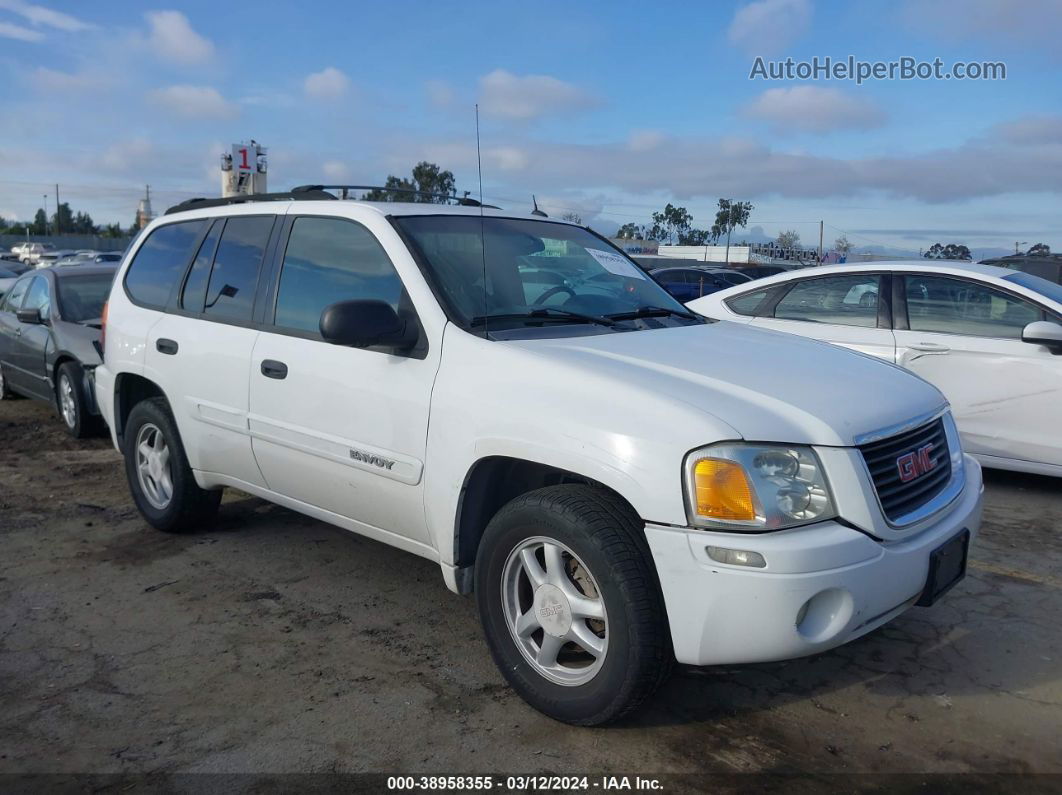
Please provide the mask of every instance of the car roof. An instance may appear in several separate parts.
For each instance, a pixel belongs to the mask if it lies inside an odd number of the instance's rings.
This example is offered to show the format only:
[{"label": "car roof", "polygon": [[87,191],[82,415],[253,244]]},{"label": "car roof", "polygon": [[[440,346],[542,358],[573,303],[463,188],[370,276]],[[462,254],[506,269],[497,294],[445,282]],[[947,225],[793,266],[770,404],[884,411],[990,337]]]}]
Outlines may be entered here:
[{"label": "car roof", "polygon": [[[253,214],[270,214],[283,215],[296,208],[301,214],[352,215],[371,213],[384,217],[451,215],[460,216],[505,218],[543,221],[574,226],[580,226],[564,220],[532,215],[531,211],[521,212],[499,209],[428,203],[372,202],[360,200],[301,200],[251,202],[196,208],[168,213],[153,222],[152,227],[173,221]],[[357,208],[354,213],[335,213],[337,209],[347,210]]]},{"label": "car roof", "polygon": [[103,263],[103,264],[68,266],[59,266],[47,269],[41,269],[42,272],[46,271],[60,278],[70,275],[93,275],[114,274],[117,269],[117,264],[113,264]]},{"label": "car roof", "polygon": [[991,278],[1003,278],[1014,273],[1012,269],[961,261],[923,260],[906,260],[880,261],[823,266],[814,266],[792,270],[759,279],[754,283],[759,287],[765,287],[794,279],[815,276],[846,275],[864,272],[870,273],[882,271],[939,273],[956,275],[973,274]]}]

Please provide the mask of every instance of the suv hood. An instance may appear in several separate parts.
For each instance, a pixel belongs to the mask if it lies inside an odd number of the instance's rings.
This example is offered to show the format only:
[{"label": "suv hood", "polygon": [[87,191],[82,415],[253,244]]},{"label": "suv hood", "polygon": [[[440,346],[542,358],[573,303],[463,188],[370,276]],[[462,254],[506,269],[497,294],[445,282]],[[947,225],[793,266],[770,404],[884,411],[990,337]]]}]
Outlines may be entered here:
[{"label": "suv hood", "polygon": [[[666,401],[681,401],[731,426],[737,439],[852,447],[858,437],[926,415],[947,405],[944,396],[929,383],[903,369],[865,355],[806,338],[723,321],[704,325],[509,343],[582,372],[590,370],[622,387],[635,387],[660,398],[631,407],[655,414],[658,421],[667,423]],[[598,395],[596,399],[609,400],[608,395]]]}]

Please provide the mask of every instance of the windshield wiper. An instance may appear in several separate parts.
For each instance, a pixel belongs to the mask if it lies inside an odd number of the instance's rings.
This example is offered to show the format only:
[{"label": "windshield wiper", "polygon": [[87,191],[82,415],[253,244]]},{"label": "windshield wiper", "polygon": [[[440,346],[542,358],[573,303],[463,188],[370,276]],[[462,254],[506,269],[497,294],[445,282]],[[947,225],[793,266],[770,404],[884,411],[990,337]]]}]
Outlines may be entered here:
[{"label": "windshield wiper", "polygon": [[616,321],[652,317],[675,316],[681,317],[693,320],[697,319],[697,315],[690,312],[686,312],[662,307],[648,306],[644,306],[635,310],[627,312],[610,314],[606,317]]},{"label": "windshield wiper", "polygon": [[491,321],[500,320],[537,320],[574,321],[609,326],[615,325],[614,320],[604,316],[589,315],[554,307],[540,307],[524,312],[500,313],[475,316],[470,320],[469,325],[473,327],[485,325]]}]

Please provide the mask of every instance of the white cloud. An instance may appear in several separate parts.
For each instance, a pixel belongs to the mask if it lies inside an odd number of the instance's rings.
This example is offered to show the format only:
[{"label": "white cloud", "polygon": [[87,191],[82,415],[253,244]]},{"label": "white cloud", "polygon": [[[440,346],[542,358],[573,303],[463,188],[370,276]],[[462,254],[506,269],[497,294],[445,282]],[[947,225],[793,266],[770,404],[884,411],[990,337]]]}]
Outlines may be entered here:
[{"label": "white cloud", "polygon": [[29,42],[38,42],[44,39],[44,35],[38,31],[34,30],[10,23],[0,22],[0,37]]},{"label": "white cloud", "polygon": [[883,125],[886,117],[882,110],[869,101],[847,94],[837,89],[808,85],[798,85],[793,87],[768,89],[741,110],[744,116],[770,123],[776,132],[783,133],[795,130],[821,132],[844,129],[872,129]]},{"label": "white cloud", "polygon": [[451,85],[444,80],[426,80],[425,87],[430,103],[437,107],[446,107],[452,104],[455,98],[455,94]]},{"label": "white cloud", "polygon": [[305,94],[316,99],[335,99],[344,95],[348,89],[350,82],[348,77],[339,69],[330,66],[319,72],[310,74],[305,78],[304,85]]},{"label": "white cloud", "polygon": [[214,46],[212,42],[195,31],[184,14],[174,10],[151,11],[145,15],[150,27],[150,31],[146,44],[158,57],[178,64],[193,65],[208,61],[214,56]]},{"label": "white cloud", "polygon": [[1002,138],[1016,144],[1034,144],[1062,145],[1062,117],[1054,116],[1034,116],[1000,124],[996,129]]},{"label": "white cloud", "polygon": [[323,176],[328,180],[338,183],[349,178],[350,174],[349,168],[344,162],[336,160],[330,160],[323,163],[321,168]]},{"label": "white cloud", "polygon": [[772,55],[782,51],[793,41],[801,37],[808,29],[812,13],[811,0],[757,0],[738,9],[728,29],[729,41],[754,55]]},{"label": "white cloud", "polygon": [[42,26],[49,27],[66,32],[77,32],[90,29],[94,26],[71,15],[19,0],[0,0],[0,9],[11,11],[36,26]]},{"label": "white cloud", "polygon": [[216,89],[207,86],[175,85],[149,92],[149,99],[177,115],[193,118],[213,118],[217,119],[230,118],[236,115],[238,108],[226,101]]},{"label": "white cloud", "polygon": [[151,142],[144,138],[136,138],[113,144],[105,150],[100,158],[100,162],[105,169],[116,172],[125,173],[138,169],[148,164],[154,156],[155,152]]},{"label": "white cloud", "polygon": [[502,69],[498,69],[480,78],[480,105],[485,115],[514,120],[532,120],[549,114],[584,110],[598,104],[597,100],[576,86],[547,75],[534,75],[518,76]]},{"label": "white cloud", "polygon": [[658,147],[664,142],[665,137],[661,132],[653,130],[634,131],[628,138],[628,148],[633,152],[643,152],[650,151]]},{"label": "white cloud", "polygon": [[486,162],[503,171],[519,171],[527,168],[529,161],[528,155],[523,149],[513,146],[492,147],[484,151]]},{"label": "white cloud", "polygon": [[48,93],[57,93],[70,91],[79,92],[95,90],[106,87],[112,82],[112,78],[102,73],[93,74],[87,73],[69,73],[41,66],[32,71],[28,77],[36,89]]}]

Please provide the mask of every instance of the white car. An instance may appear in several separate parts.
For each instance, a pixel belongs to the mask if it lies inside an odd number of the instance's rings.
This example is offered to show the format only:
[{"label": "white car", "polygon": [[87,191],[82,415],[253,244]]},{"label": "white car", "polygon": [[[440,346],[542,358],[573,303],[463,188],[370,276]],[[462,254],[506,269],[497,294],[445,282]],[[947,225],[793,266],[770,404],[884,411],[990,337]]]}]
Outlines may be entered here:
[{"label": "white car", "polygon": [[558,720],[587,725],[613,720],[637,706],[664,680],[672,662],[711,665],[786,659],[819,652],[871,632],[915,605],[929,605],[964,576],[967,550],[981,523],[981,466],[964,454],[945,399],[933,386],[897,368],[814,341],[706,320],[686,310],[605,239],[577,225],[492,209],[339,200],[316,188],[281,195],[187,202],[148,225],[120,266],[105,314],[104,363],[94,371],[98,404],[124,460],[132,497],[146,522],[164,531],[194,531],[210,521],[225,486],[235,488],[435,561],[451,591],[475,594],[488,646],[503,675],[527,702]]},{"label": "white car", "polygon": [[967,450],[986,466],[1062,477],[1062,286],[1022,272],[992,266],[923,260],[823,267],[775,276],[744,287],[727,289],[689,302],[689,307],[706,316],[819,339],[866,353],[907,368],[937,386],[948,399]]},{"label": "white car", "polygon": [[36,265],[43,254],[54,250],[54,245],[46,243],[34,243],[23,244],[19,256],[20,261],[26,263]]}]

